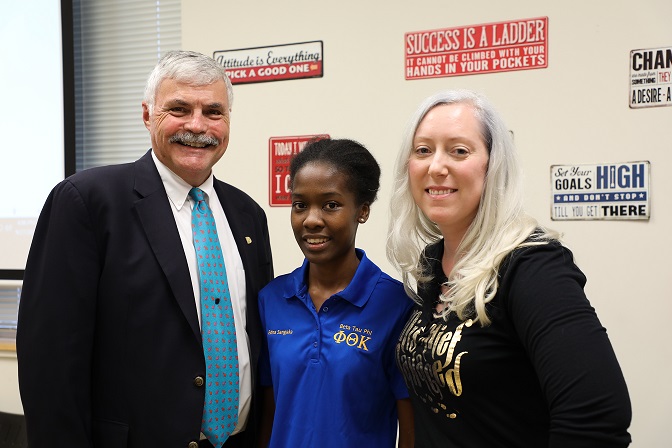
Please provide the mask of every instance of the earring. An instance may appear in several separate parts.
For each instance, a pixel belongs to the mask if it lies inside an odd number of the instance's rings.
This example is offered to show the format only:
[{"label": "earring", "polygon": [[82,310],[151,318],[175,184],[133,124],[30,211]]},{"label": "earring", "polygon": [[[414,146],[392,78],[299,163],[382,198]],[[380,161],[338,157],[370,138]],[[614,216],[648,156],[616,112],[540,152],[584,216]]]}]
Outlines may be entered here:
[{"label": "earring", "polygon": [[366,220],[362,217],[360,217],[359,220],[360,223],[364,223]]}]

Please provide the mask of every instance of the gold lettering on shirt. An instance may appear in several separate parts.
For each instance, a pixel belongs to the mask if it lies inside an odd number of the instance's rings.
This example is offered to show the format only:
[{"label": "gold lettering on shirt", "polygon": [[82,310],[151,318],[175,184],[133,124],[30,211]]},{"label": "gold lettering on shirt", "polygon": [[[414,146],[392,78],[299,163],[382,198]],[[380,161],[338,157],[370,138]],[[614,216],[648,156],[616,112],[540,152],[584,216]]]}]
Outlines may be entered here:
[{"label": "gold lettering on shirt", "polygon": [[458,344],[461,340],[464,329],[469,327],[474,323],[470,318],[456,327],[454,331],[449,331],[444,321],[438,321],[431,323],[429,327],[420,325],[422,311],[416,310],[412,315],[408,323],[402,332],[397,347],[397,357],[399,365],[409,388],[413,388],[417,395],[426,401],[442,400],[446,392],[459,397],[462,393],[462,384],[460,374],[460,367],[462,359],[468,352],[458,350]]},{"label": "gold lettering on shirt", "polygon": [[333,337],[334,341],[338,344],[343,344],[365,351],[369,351],[367,344],[372,338],[372,330],[365,328],[361,328],[355,325],[339,324],[340,331],[334,334]]}]

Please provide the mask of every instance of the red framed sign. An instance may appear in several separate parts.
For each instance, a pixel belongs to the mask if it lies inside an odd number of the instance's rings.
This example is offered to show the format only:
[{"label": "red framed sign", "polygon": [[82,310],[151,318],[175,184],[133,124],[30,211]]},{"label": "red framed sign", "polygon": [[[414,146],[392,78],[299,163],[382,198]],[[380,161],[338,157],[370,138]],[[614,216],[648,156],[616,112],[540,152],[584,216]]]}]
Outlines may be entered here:
[{"label": "red framed sign", "polygon": [[417,79],[443,77],[544,68],[548,66],[548,17],[535,18],[425,31],[410,32],[405,34],[405,80]]},{"label": "red framed sign", "polygon": [[292,156],[301,152],[306,145],[311,141],[330,137],[326,134],[318,134],[314,135],[291,136],[285,137],[273,137],[269,138],[269,206],[287,206],[291,205],[291,200],[289,186],[289,169],[290,161]]}]

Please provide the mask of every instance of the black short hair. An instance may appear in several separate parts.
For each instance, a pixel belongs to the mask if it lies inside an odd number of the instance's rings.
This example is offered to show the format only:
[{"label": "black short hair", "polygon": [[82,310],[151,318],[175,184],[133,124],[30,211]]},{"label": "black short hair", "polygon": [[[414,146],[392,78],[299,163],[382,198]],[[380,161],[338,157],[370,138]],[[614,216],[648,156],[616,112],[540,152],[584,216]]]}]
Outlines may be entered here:
[{"label": "black short hair", "polygon": [[310,141],[301,152],[292,157],[290,164],[290,188],[298,171],[307,164],[311,162],[320,162],[334,166],[338,171],[347,175],[359,206],[365,203],[372,204],[376,199],[380,184],[380,167],[371,153],[362,145],[354,140],[346,139],[333,139],[328,138]]}]

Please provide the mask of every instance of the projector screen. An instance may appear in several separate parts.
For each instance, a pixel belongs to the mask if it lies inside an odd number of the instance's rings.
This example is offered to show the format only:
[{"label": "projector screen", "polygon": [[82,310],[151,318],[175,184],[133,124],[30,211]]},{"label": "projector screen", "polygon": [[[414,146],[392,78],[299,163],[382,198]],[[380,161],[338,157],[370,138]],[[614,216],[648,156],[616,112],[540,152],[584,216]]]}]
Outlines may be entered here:
[{"label": "projector screen", "polygon": [[[65,123],[74,117],[64,117],[64,41],[70,45],[66,47],[67,59],[72,59],[71,39],[62,39],[62,0],[34,0],[26,1],[3,2],[3,25],[0,29],[0,43],[2,62],[0,73],[0,83],[4,88],[5,106],[0,109],[0,133],[4,142],[0,147],[0,254],[0,278],[21,279],[38,215],[49,192],[55,184],[64,179],[66,173],[65,150],[66,128]],[[72,16],[65,21],[70,27],[64,35],[72,35]],[[63,13],[72,11],[70,0]]]}]

